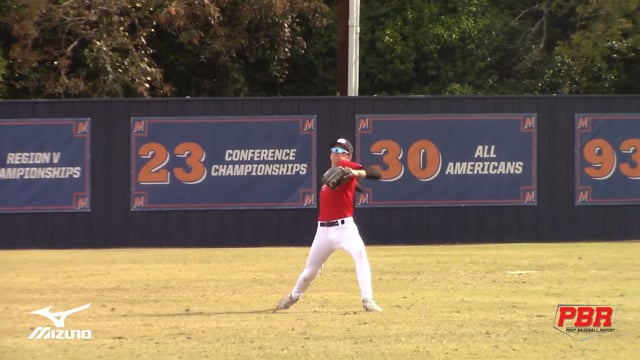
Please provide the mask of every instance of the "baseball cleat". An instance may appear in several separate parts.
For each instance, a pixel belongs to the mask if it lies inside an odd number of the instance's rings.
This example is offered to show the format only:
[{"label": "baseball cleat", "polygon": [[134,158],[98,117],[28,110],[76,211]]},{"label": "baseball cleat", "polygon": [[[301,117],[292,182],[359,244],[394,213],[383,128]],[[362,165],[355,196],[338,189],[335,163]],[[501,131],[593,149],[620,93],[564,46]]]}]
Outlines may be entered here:
[{"label": "baseball cleat", "polygon": [[293,305],[299,300],[299,298],[295,298],[290,294],[287,295],[280,300],[276,306],[275,310],[283,310],[288,309]]},{"label": "baseball cleat", "polygon": [[383,311],[381,307],[372,299],[363,299],[362,303],[363,307],[364,310],[368,312],[381,312]]}]

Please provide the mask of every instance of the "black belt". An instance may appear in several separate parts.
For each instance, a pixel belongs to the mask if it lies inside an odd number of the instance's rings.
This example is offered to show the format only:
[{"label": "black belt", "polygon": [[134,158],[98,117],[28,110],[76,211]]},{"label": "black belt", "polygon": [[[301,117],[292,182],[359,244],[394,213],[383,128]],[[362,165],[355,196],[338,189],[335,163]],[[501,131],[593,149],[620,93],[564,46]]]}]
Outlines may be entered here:
[{"label": "black belt", "polygon": [[324,222],[319,222],[319,226],[322,227],[331,227],[338,226],[344,224],[345,224],[345,220],[343,219],[339,220]]}]

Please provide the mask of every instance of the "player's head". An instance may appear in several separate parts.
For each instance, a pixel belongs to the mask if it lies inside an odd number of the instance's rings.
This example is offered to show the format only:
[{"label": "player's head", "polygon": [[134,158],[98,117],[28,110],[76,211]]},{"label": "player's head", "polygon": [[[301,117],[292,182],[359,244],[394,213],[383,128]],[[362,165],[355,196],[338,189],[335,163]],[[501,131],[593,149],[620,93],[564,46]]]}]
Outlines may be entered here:
[{"label": "player's head", "polygon": [[330,149],[337,148],[342,148],[342,149],[347,151],[350,155],[353,155],[353,149],[354,149],[352,145],[347,139],[343,138],[339,138],[331,144]]},{"label": "player's head", "polygon": [[343,138],[339,138],[331,144],[330,149],[331,153],[331,157],[332,163],[337,162],[343,159],[351,160],[353,153],[353,147],[351,143],[347,140]]}]

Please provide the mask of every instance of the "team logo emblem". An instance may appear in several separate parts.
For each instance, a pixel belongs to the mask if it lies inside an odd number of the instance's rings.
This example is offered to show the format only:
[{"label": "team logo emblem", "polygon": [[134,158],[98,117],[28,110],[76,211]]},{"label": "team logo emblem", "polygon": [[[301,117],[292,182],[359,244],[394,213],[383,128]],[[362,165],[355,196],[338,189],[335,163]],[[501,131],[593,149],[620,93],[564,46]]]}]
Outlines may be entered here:
[{"label": "team logo emblem", "polygon": [[565,305],[558,305],[554,321],[554,328],[563,333],[573,338],[583,341],[598,335],[605,333],[615,332],[617,330],[613,326],[613,320],[616,310],[614,307],[607,305]]}]

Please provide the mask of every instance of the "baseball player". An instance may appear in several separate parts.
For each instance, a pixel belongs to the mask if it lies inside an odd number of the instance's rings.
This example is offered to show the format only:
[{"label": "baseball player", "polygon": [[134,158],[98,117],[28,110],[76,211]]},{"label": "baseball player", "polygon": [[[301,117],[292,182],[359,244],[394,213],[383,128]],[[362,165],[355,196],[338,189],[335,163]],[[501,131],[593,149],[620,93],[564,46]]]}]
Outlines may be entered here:
[{"label": "baseball player", "polygon": [[354,195],[359,178],[380,179],[380,172],[352,161],[353,146],[347,139],[339,138],[330,146],[330,158],[332,167],[343,167],[349,169],[350,173],[345,180],[333,189],[326,184],[322,186],[319,197],[319,211],[317,229],[308,256],[305,267],[291,292],[280,300],[276,306],[275,310],[288,309],[301,298],[320,271],[323,265],[331,254],[338,249],[342,249],[349,253],[354,260],[357,279],[361,293],[363,310],[374,312],[381,312],[382,308],[376,304],[373,298],[371,271],[364,244],[353,218],[354,206]]}]

